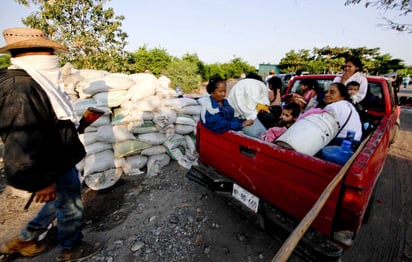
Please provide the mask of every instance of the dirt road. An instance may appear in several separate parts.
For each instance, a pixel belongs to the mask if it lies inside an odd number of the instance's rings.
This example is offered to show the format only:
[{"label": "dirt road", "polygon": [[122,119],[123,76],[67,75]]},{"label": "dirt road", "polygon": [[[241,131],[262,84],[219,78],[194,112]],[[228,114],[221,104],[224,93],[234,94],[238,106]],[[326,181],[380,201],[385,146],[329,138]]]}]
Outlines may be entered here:
[{"label": "dirt road", "polygon": [[[115,186],[104,191],[94,191],[84,188],[85,218],[85,239],[91,241],[102,241],[105,245],[104,249],[94,257],[86,261],[241,261],[271,261],[281,244],[263,231],[252,222],[248,220],[223,198],[186,179],[186,170],[174,162],[163,170],[162,174],[153,178],[135,177],[125,177]],[[369,222],[365,224],[357,237],[353,248],[345,252],[342,262],[360,261],[404,262],[412,260],[412,108],[403,108],[401,116],[401,131],[397,142],[391,146],[376,194]],[[26,199],[12,195],[9,187],[0,194],[0,242],[12,238],[30,217],[41,207],[34,203],[26,213],[23,209]],[[0,261],[53,261],[58,252],[54,245],[55,235],[51,231],[45,241],[49,247],[47,252],[33,259],[28,259],[17,257],[0,257]],[[289,261],[304,261],[305,259],[293,255]]]}]

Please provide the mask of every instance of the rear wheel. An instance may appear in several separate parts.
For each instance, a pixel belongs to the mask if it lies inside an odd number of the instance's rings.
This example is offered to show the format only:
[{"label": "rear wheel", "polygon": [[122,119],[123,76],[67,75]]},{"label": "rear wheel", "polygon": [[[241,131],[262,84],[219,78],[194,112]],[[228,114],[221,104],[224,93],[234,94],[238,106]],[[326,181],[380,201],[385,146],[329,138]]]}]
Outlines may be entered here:
[{"label": "rear wheel", "polygon": [[396,141],[399,134],[400,127],[400,123],[396,122],[394,128],[393,136],[392,137],[390,141],[390,145],[394,144]]}]

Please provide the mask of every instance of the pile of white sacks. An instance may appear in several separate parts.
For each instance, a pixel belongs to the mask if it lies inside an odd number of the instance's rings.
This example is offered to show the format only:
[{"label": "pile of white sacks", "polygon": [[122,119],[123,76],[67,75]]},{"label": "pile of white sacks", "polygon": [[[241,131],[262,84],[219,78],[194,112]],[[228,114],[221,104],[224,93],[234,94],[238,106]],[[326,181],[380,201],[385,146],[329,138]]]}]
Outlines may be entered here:
[{"label": "pile of white sacks", "polygon": [[77,166],[82,179],[89,188],[96,190],[107,188],[113,185],[124,175],[138,175],[155,176],[171,161],[177,161],[182,167],[189,168],[197,163],[197,155],[195,147],[195,129],[200,113],[200,105],[196,99],[187,97],[178,98],[174,89],[160,86],[156,77],[149,73],[140,73],[128,75],[97,70],[76,70],[68,63],[62,68],[64,89],[72,101],[75,112],[80,118],[88,107],[94,107],[105,111],[104,115],[90,125],[80,137],[86,149],[87,155]]}]

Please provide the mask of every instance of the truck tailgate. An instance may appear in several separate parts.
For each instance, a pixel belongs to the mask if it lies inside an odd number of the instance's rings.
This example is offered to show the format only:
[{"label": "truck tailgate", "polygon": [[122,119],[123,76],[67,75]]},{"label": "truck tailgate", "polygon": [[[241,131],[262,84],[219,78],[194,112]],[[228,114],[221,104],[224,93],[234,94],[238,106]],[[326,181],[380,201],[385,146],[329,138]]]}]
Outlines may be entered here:
[{"label": "truck tailgate", "polygon": [[[218,135],[208,130],[199,123],[197,130],[198,140],[198,150],[201,162],[212,167],[218,172],[231,178],[238,184],[260,198],[264,199],[273,205],[299,220],[304,217],[330,182],[339,171],[341,166],[312,157],[246,136],[237,132],[231,131]],[[332,223],[338,201],[341,183],[333,192],[317,218],[311,226],[325,235],[331,235],[332,229]]]}]

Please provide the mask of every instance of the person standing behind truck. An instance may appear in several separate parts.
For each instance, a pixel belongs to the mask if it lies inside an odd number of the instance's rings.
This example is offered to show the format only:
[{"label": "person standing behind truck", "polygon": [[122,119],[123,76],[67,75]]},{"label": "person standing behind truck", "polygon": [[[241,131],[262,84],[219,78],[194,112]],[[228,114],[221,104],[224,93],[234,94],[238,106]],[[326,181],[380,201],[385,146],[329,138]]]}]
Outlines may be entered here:
[{"label": "person standing behind truck", "polygon": [[410,76],[408,75],[404,77],[403,78],[403,82],[404,88],[407,88],[409,84],[410,80]]},{"label": "person standing behind truck", "polygon": [[352,98],[353,103],[358,103],[364,99],[367,93],[368,87],[368,82],[366,78],[362,73],[362,64],[361,60],[357,57],[353,56],[351,56],[345,59],[344,71],[342,75],[337,76],[333,81],[334,82],[338,82],[347,85],[348,82],[354,81],[358,82],[360,85],[359,91],[353,99]]},{"label": "person standing behind truck", "polygon": [[229,130],[233,130],[237,131],[249,125],[253,125],[253,120],[245,120],[235,117],[234,116],[234,109],[230,105],[225,97],[226,97],[226,81],[220,77],[216,77],[211,79],[208,84],[206,88],[210,96],[204,98],[199,102],[202,104],[201,111],[200,119],[202,124],[207,128],[212,131],[216,133],[221,133],[225,132]]}]

